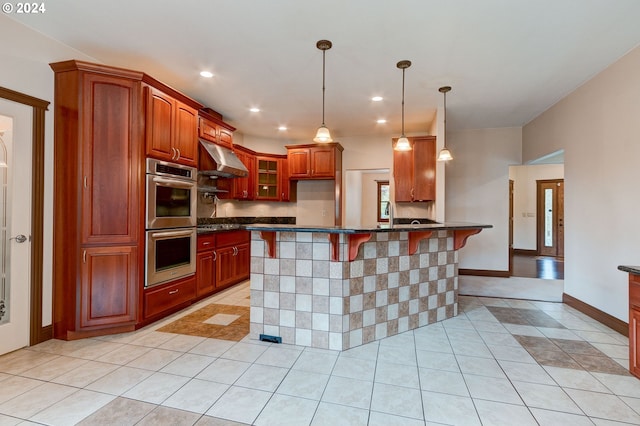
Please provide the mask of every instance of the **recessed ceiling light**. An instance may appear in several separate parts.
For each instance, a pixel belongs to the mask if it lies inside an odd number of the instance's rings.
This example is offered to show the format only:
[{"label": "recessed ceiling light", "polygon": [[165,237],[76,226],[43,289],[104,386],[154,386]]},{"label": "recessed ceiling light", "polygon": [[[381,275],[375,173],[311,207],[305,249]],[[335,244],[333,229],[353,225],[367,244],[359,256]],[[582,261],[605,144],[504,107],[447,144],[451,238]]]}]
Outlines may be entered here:
[{"label": "recessed ceiling light", "polygon": [[260,112],[260,109],[256,107],[252,107],[251,109],[250,107],[250,111],[253,112]]},{"label": "recessed ceiling light", "polygon": [[379,96],[375,96],[370,99],[375,102],[379,102],[383,100],[383,97]]},{"label": "recessed ceiling light", "polygon": [[383,124],[387,122],[387,120],[385,119],[378,119],[377,122],[379,124]]},{"label": "recessed ceiling light", "polygon": [[282,131],[286,131],[287,129],[287,127],[283,125],[281,126],[280,127],[279,125],[278,130]]},{"label": "recessed ceiling light", "polygon": [[201,71],[200,74],[203,77],[208,78],[212,78],[214,74],[208,71]]}]

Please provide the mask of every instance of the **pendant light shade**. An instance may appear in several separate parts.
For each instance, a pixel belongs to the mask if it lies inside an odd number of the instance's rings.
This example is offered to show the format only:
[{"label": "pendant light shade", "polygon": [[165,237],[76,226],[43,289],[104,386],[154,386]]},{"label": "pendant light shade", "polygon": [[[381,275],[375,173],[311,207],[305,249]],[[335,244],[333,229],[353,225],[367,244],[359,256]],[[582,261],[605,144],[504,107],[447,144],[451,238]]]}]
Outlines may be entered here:
[{"label": "pendant light shade", "polygon": [[438,159],[436,160],[441,161],[448,161],[453,159],[453,158],[449,150],[445,147],[441,149],[440,153],[439,151]]},{"label": "pendant light shade", "polygon": [[399,151],[411,151],[412,149],[411,145],[408,139],[405,135],[404,126],[404,104],[405,70],[412,65],[409,60],[402,60],[397,63],[397,68],[402,69],[402,132],[401,136],[397,141],[394,147],[394,150]]},{"label": "pendant light shade", "polygon": [[[447,135],[446,132],[446,94],[452,89],[451,86],[444,86],[439,88],[439,92],[443,93],[444,99],[444,132],[445,146],[446,144]],[[440,151],[438,156],[437,161],[449,161],[453,159],[450,151],[444,146]]]},{"label": "pendant light shade", "polygon": [[321,40],[316,43],[316,47],[322,51],[323,57],[322,84],[322,124],[318,129],[314,138],[313,141],[319,143],[329,143],[334,141],[331,137],[329,129],[325,126],[325,56],[326,50],[330,49],[332,45],[331,41],[327,40]]}]

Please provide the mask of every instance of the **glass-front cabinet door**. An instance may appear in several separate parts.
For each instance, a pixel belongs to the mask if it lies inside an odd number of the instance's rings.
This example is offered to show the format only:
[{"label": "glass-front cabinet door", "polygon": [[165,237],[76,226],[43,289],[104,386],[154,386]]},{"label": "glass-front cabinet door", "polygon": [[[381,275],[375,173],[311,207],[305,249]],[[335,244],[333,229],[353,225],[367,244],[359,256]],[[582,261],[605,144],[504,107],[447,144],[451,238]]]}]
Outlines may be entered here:
[{"label": "glass-front cabinet door", "polygon": [[278,164],[277,158],[261,157],[257,157],[257,199],[270,200],[278,200],[279,196],[278,185],[279,185]]}]

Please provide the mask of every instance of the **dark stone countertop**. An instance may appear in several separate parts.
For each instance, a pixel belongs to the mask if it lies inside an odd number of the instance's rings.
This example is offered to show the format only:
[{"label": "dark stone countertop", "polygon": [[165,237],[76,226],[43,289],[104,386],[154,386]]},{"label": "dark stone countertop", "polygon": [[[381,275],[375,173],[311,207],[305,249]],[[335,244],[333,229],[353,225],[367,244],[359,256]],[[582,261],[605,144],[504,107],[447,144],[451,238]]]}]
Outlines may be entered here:
[{"label": "dark stone countertop", "polygon": [[462,222],[447,222],[443,223],[432,223],[408,225],[367,225],[355,227],[327,226],[295,225],[251,224],[253,225],[245,225],[241,228],[251,231],[268,231],[291,232],[333,233],[352,234],[376,232],[396,232],[419,231],[461,230],[484,228],[492,228],[492,225]]},{"label": "dark stone countertop", "polygon": [[295,224],[296,218],[294,217],[226,217],[222,218],[197,218],[197,235],[204,234],[227,232],[237,230],[245,230],[244,226],[248,224],[285,224],[290,226]]},{"label": "dark stone countertop", "polygon": [[640,275],[640,266],[633,266],[623,265],[619,265],[617,269],[621,271],[627,272],[634,275]]}]

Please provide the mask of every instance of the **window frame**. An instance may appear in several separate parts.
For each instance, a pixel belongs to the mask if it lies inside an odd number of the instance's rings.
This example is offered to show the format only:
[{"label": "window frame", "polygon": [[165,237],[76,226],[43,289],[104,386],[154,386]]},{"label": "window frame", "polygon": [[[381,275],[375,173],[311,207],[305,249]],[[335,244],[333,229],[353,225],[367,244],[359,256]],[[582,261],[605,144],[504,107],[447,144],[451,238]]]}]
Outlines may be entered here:
[{"label": "window frame", "polygon": [[376,181],[377,185],[377,222],[382,223],[388,223],[390,218],[383,218],[382,215],[382,208],[381,210],[383,200],[382,199],[382,192],[381,190],[383,186],[389,186],[389,180],[380,180]]}]

